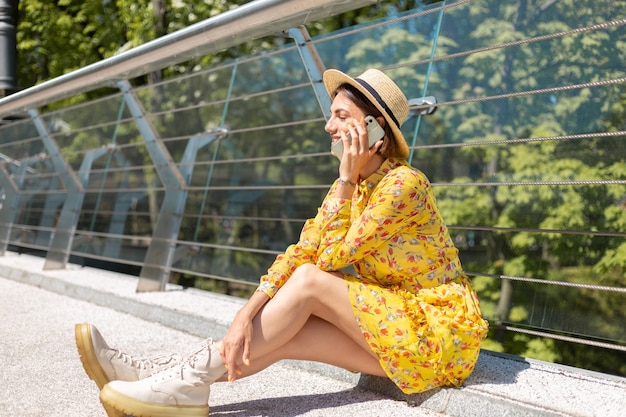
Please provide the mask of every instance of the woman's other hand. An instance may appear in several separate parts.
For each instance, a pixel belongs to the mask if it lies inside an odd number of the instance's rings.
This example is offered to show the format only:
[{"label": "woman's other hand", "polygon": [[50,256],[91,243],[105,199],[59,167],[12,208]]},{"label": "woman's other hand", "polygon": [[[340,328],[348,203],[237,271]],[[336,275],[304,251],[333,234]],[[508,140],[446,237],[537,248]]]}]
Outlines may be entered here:
[{"label": "woman's other hand", "polygon": [[270,299],[264,292],[257,291],[248,301],[244,307],[236,314],[234,319],[226,334],[221,342],[220,351],[222,360],[228,372],[228,381],[233,382],[242,373],[241,364],[249,366],[251,359],[251,349],[253,337],[253,321],[255,317],[261,309]]}]

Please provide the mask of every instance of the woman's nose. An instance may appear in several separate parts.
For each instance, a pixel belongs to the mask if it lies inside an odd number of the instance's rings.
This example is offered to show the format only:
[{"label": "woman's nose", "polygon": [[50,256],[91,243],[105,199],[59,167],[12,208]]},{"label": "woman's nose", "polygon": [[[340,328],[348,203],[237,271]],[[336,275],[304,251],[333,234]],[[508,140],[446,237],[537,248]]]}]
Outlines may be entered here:
[{"label": "woman's nose", "polygon": [[333,133],[335,129],[335,125],[332,121],[332,116],[327,122],[325,125],[325,128],[324,128],[327,133]]}]

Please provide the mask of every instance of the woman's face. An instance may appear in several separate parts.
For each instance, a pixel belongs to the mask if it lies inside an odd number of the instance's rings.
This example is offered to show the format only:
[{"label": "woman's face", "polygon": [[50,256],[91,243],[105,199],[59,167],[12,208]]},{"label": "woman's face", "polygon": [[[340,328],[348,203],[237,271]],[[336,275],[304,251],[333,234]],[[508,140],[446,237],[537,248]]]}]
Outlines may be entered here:
[{"label": "woman's face", "polygon": [[363,111],[352,102],[341,90],[335,97],[332,103],[330,111],[330,117],[325,126],[325,130],[331,135],[331,144],[333,144],[341,139],[341,131],[347,132],[348,128],[348,123],[354,120],[359,121],[366,116]]}]

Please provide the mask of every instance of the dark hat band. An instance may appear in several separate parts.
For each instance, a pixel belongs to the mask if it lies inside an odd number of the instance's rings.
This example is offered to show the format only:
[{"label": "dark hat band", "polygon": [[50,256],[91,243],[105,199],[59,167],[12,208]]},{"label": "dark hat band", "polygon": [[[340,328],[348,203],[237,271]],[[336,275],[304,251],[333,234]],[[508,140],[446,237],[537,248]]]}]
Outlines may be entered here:
[{"label": "dark hat band", "polygon": [[359,78],[354,79],[369,92],[383,108],[398,128],[400,128],[400,124],[393,113],[387,105],[385,101],[381,98],[377,91],[367,82]]}]

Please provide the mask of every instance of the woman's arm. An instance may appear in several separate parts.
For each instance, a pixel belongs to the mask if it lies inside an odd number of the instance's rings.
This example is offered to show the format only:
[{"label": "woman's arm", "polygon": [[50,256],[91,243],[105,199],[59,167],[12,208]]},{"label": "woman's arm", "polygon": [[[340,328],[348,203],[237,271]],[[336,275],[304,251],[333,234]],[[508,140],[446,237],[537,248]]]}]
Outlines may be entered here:
[{"label": "woman's arm", "polygon": [[411,224],[426,222],[433,214],[430,208],[430,184],[423,174],[408,167],[401,167],[382,179],[370,196],[367,206],[357,219],[351,219],[350,205],[344,203],[341,199],[329,200],[321,209],[326,221],[322,226],[320,243],[317,258],[317,266],[324,270],[339,270],[363,258],[395,236],[399,230]]}]

